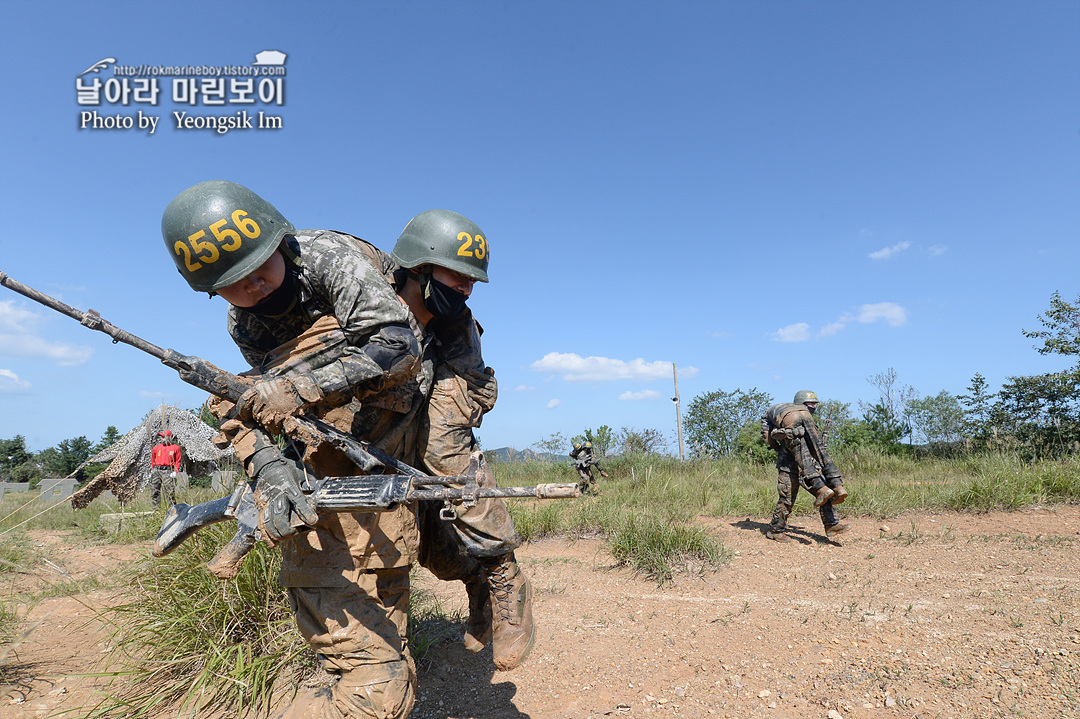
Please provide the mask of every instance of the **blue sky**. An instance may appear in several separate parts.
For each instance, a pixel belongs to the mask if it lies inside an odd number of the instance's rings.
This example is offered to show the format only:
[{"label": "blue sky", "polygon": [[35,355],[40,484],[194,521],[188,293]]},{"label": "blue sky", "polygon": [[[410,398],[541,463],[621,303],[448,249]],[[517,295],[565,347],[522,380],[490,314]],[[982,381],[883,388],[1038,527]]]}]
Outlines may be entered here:
[{"label": "blue sky", "polygon": [[[500,380],[500,400],[478,433],[485,447],[525,447],[555,432],[571,435],[604,424],[675,432],[671,362],[677,363],[683,408],[702,391],[758,388],[785,402],[800,388],[853,404],[877,398],[866,378],[890,368],[923,395],[963,392],[977,371],[997,390],[1007,377],[1063,369],[1066,359],[1039,356],[1020,330],[1035,329],[1053,291],[1076,298],[1080,207],[1080,4],[1073,2],[541,2],[73,3],[44,1],[1,4],[2,272],[156,343],[240,371],[246,366],[224,332],[225,303],[194,294],[175,271],[160,236],[160,215],[172,196],[203,179],[230,179],[253,188],[298,226],[346,230],[389,250],[410,216],[435,207],[460,211],[485,230],[493,250],[490,285],[479,286],[469,303],[485,328],[484,353]],[[110,424],[125,432],[161,401],[192,408],[204,398],[155,360],[0,288],[0,439],[22,433],[33,451],[81,434],[96,441]],[[159,104],[78,105],[75,77],[105,57],[120,65],[249,65],[263,49],[287,53],[284,104],[185,106],[172,102],[170,78],[161,79]],[[245,109],[281,117],[279,130],[179,130],[172,113],[230,116]],[[80,112],[95,109],[103,116],[157,115],[156,131],[79,129]],[[81,78],[113,78],[112,67]]]}]

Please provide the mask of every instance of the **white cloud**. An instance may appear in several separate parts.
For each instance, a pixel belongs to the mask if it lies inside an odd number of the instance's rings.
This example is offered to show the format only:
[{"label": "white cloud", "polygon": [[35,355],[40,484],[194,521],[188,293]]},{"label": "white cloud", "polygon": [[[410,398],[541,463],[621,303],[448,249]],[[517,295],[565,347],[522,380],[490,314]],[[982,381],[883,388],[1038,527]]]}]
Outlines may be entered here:
[{"label": "white cloud", "polygon": [[42,359],[51,360],[62,366],[72,366],[85,364],[95,351],[89,347],[49,342],[40,337],[32,335],[0,334],[0,353],[9,356],[30,359]]},{"label": "white cloud", "polygon": [[845,328],[848,321],[850,321],[850,315],[845,315],[838,320],[822,327],[818,334],[818,337],[824,337],[833,336]]},{"label": "white cloud", "polygon": [[89,347],[49,342],[34,333],[41,319],[39,315],[17,306],[11,301],[0,301],[0,354],[29,359],[41,359],[50,360],[65,366],[81,365],[90,359],[94,350]]},{"label": "white cloud", "polygon": [[889,302],[875,303],[860,306],[857,318],[859,322],[870,323],[883,320],[893,327],[901,326],[907,323],[907,314],[905,309],[899,305]]},{"label": "white cloud", "polygon": [[[668,361],[659,361],[647,362],[641,358],[627,361],[603,357],[582,357],[574,353],[562,353],[552,352],[530,365],[531,370],[559,375],[566,381],[573,382],[581,381],[590,382],[621,380],[650,380],[667,379],[672,376],[672,363]],[[698,369],[691,366],[678,368],[680,376],[689,378],[697,375]]]},{"label": "white cloud", "polygon": [[620,400],[654,400],[662,398],[662,395],[658,392],[654,390],[645,390],[641,392],[632,392],[628,391],[621,394],[618,398]]},{"label": "white cloud", "polygon": [[928,248],[929,255],[934,256],[939,256],[944,254],[947,250],[947,246],[943,245],[933,245]]},{"label": "white cloud", "polygon": [[563,402],[559,399],[551,399],[547,404],[547,408],[552,409],[558,407]]},{"label": "white cloud", "polygon": [[809,331],[809,325],[806,323],[796,323],[782,328],[773,333],[772,337],[774,341],[785,342],[799,342],[808,340],[810,336]]},{"label": "white cloud", "polygon": [[31,386],[29,382],[20,379],[16,373],[7,369],[0,369],[0,394],[21,394],[29,391]]},{"label": "white cloud", "polygon": [[877,260],[881,259],[883,260],[890,259],[892,256],[909,248],[911,243],[907,241],[903,241],[891,247],[884,248],[875,252],[868,254],[869,258]]},{"label": "white cloud", "polygon": [[834,322],[822,327],[817,336],[821,338],[835,335],[845,328],[850,322],[871,323],[881,320],[894,327],[902,326],[907,323],[907,314],[906,309],[899,305],[889,302],[866,304],[860,306],[856,313],[846,313]]},{"label": "white cloud", "polygon": [[31,327],[37,324],[40,320],[40,316],[21,307],[15,305],[14,300],[0,301],[0,332],[21,334],[29,332]]},{"label": "white cloud", "polygon": [[515,387],[515,391],[521,392],[526,391],[535,391],[536,387],[522,384]]}]

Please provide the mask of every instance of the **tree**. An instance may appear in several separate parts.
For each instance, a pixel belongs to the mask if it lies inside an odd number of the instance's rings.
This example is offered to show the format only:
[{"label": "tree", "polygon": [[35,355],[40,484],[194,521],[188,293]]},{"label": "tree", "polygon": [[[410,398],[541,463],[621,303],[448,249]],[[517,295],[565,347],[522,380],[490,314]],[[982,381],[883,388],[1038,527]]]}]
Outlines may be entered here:
[{"label": "tree", "polygon": [[935,395],[921,399],[915,398],[907,402],[907,414],[910,418],[913,428],[927,444],[937,444],[957,442],[963,438],[965,426],[963,410],[958,399],[944,390]]},{"label": "tree", "polygon": [[853,421],[843,428],[839,435],[842,444],[850,446],[875,446],[887,451],[894,452],[899,450],[898,441],[911,429],[899,419],[888,406],[881,403],[865,406],[863,418]]},{"label": "tree", "polygon": [[968,395],[958,395],[957,399],[964,408],[966,431],[975,438],[983,438],[990,433],[990,419],[994,396],[987,391],[988,385],[984,377],[978,371],[972,379],[968,389]]},{"label": "tree", "polygon": [[830,399],[819,403],[814,414],[815,423],[826,439],[830,447],[835,447],[843,444],[844,438],[848,429],[855,420],[851,415],[850,403],[845,403],[835,399]]},{"label": "tree", "polygon": [[879,401],[872,405],[860,401],[860,408],[863,412],[864,418],[871,426],[874,443],[886,447],[899,441],[904,434],[910,434],[912,430],[907,413],[907,406],[910,401],[918,398],[918,393],[910,385],[898,384],[898,376],[895,370],[890,367],[884,372],[868,377],[867,381],[879,391]]},{"label": "tree", "polygon": [[684,422],[684,428],[694,454],[729,455],[735,450],[737,438],[742,427],[749,421],[759,419],[773,403],[772,396],[752,388],[744,393],[740,388],[730,393],[719,390],[704,393],[695,397],[688,406]]},{"label": "tree", "polygon": [[1059,292],[1055,291],[1051,296],[1050,307],[1045,313],[1036,317],[1046,329],[1034,331],[1021,330],[1025,337],[1042,340],[1044,345],[1035,347],[1040,354],[1059,354],[1065,356],[1080,356],[1080,295],[1075,303],[1064,302],[1061,298]]},{"label": "tree", "polygon": [[118,441],[122,436],[115,426],[110,425],[97,443],[90,450],[92,456],[110,447]]},{"label": "tree", "polygon": [[620,447],[621,453],[625,455],[638,454],[655,454],[667,448],[667,443],[662,432],[656,429],[644,429],[639,431],[628,427],[623,427],[615,436],[615,443]]},{"label": "tree", "polygon": [[588,428],[584,429],[584,434],[575,436],[571,440],[572,443],[582,442],[587,441],[592,443],[595,452],[600,456],[605,456],[617,445],[616,434],[609,425],[603,425],[595,430]]},{"label": "tree", "polygon": [[[43,462],[43,467],[48,474],[58,477],[65,477],[74,472],[76,468],[90,457],[91,443],[84,435],[79,437],[62,440],[57,446],[54,453],[47,454]],[[82,481],[81,475],[76,478]]]},{"label": "tree", "polygon": [[760,419],[751,419],[743,424],[736,438],[734,453],[738,456],[755,463],[766,464],[775,459],[775,454],[762,437]]},{"label": "tree", "polygon": [[1009,377],[1003,385],[999,395],[1001,402],[992,409],[994,416],[1020,442],[1029,446],[1034,454],[1056,454],[1067,450],[1068,445],[1080,439],[1080,425],[1076,419],[1080,414],[1080,371],[1069,371],[1032,376]]},{"label": "tree", "polygon": [[16,435],[13,439],[0,440],[0,465],[3,469],[3,476],[11,477],[15,467],[23,464],[31,459],[33,455],[26,449],[25,438],[21,435]]},{"label": "tree", "polygon": [[565,436],[558,432],[536,441],[531,446],[541,453],[548,455],[561,455],[567,452],[566,448],[570,443]]}]

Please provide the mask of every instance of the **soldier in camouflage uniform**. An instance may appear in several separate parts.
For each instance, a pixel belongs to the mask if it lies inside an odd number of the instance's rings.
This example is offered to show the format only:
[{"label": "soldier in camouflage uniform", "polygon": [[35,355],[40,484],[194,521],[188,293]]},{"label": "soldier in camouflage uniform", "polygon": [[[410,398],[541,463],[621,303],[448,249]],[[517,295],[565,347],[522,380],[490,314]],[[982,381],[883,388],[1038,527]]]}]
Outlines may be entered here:
[{"label": "soldier in camouflage uniform", "polygon": [[798,495],[800,484],[815,495],[814,506],[818,508],[827,537],[831,539],[848,530],[849,525],[840,523],[833,506],[842,503],[848,496],[840,473],[833,462],[812,417],[819,401],[816,394],[806,389],[796,393],[793,403],[773,405],[761,420],[763,438],[777,452],[778,488],[779,497],[767,536],[775,541],[790,541],[786,531],[788,519]]},{"label": "soldier in camouflage uniform", "polygon": [[[414,703],[416,677],[406,638],[409,598],[409,565],[420,549],[416,516],[408,506],[381,513],[331,513],[318,515],[300,489],[302,466],[284,457],[267,431],[277,433],[299,412],[310,411],[407,462],[414,463],[417,433],[434,374],[429,341],[381,273],[349,237],[331,231],[297,230],[272,206],[246,188],[229,182],[210,180],[179,194],[166,209],[161,224],[167,248],[191,288],[223,296],[229,303],[228,330],[251,367],[264,370],[264,362],[289,355],[296,343],[343,343],[342,352],[330,363],[277,375],[272,365],[235,404],[216,400],[210,403],[246,471],[255,481],[260,530],[282,549],[281,583],[287,588],[299,631],[338,679],[331,687],[302,693],[279,719],[401,718],[408,715]],[[357,467],[328,443],[297,447],[305,463],[321,476],[356,474]],[[299,535],[289,521],[292,512],[312,529]]]},{"label": "soldier in camouflage uniform", "polygon": [[569,455],[574,461],[575,467],[579,475],[579,486],[582,494],[588,494],[596,490],[596,480],[592,473],[592,467],[595,466],[602,476],[606,478],[607,474],[593,455],[593,447],[590,441],[575,442]]},{"label": "soldier in camouflage uniform", "polygon": [[[391,254],[392,283],[419,323],[433,336],[435,366],[433,387],[418,439],[418,454],[425,470],[436,475],[460,474],[468,467],[470,454],[478,449],[473,431],[497,400],[495,373],[482,359],[480,340],[482,330],[465,304],[476,281],[487,282],[490,247],[481,229],[464,216],[445,210],[429,210],[414,217],[400,235]],[[504,671],[519,666],[532,650],[535,634],[532,612],[532,587],[513,555],[521,541],[502,499],[479,500],[473,507],[456,506],[453,522],[442,521],[432,502],[421,507],[421,563],[442,580],[463,580],[470,598],[470,620],[464,643],[469,651],[478,652],[491,640],[496,667]],[[489,469],[479,484],[490,488],[497,484]]]},{"label": "soldier in camouflage uniform", "polygon": [[[494,371],[482,360],[480,340],[482,329],[465,304],[476,281],[487,282],[490,247],[481,229],[469,219],[448,210],[428,210],[410,220],[389,256],[358,238],[353,240],[383,273],[432,343],[434,378],[426,411],[421,416],[417,447],[418,466],[434,475],[462,474],[468,467],[470,454],[478,449],[473,430],[498,399]],[[463,643],[470,652],[479,652],[491,640],[494,663],[499,670],[511,670],[526,661],[536,637],[532,613],[532,588],[512,552],[522,543],[502,498],[479,500],[473,507],[455,506],[456,517],[449,523],[441,518],[436,502],[419,502],[418,510],[421,538],[419,563],[443,581],[463,581],[469,596],[470,615]],[[482,487],[497,486],[489,468],[479,482]]]}]

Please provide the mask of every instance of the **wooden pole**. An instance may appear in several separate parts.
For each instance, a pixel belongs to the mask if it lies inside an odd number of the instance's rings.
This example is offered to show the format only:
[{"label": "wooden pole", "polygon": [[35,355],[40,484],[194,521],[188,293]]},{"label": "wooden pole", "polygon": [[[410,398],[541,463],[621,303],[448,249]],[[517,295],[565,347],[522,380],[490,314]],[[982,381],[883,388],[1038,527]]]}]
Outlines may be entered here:
[{"label": "wooden pole", "polygon": [[679,456],[680,460],[685,460],[681,418],[680,399],[678,387],[677,366],[673,361],[673,370],[675,393],[673,400],[675,404],[677,419],[677,425],[679,448]]}]

